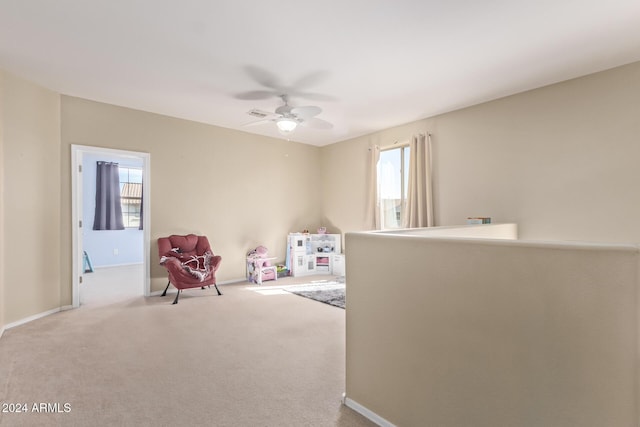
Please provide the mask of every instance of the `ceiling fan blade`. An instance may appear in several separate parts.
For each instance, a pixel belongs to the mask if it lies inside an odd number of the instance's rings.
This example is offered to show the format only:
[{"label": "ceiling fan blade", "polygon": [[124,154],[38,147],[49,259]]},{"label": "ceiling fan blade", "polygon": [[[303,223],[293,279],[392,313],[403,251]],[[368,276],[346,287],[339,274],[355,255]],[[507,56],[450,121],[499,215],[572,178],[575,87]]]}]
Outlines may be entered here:
[{"label": "ceiling fan blade", "polygon": [[248,66],[244,67],[245,70],[250,77],[261,85],[279,91],[281,86],[276,76],[270,72],[266,70],[256,66]]},{"label": "ceiling fan blade", "polygon": [[293,107],[290,112],[306,120],[311,118],[321,113],[322,109],[316,106],[303,106],[299,107]]},{"label": "ceiling fan blade", "polygon": [[333,128],[333,124],[324,120],[317,118],[314,117],[307,120],[302,121],[301,124],[302,125],[310,128],[328,130],[326,129],[331,129]]},{"label": "ceiling fan blade", "polygon": [[262,86],[272,90],[253,91],[237,94],[235,98],[247,100],[267,99],[274,96],[280,97],[284,94],[291,96],[320,101],[337,101],[336,97],[329,95],[303,91],[308,87],[315,85],[326,79],[329,74],[327,71],[319,71],[310,73],[299,78],[293,85],[287,86],[282,84],[276,75],[265,69],[252,65],[248,65],[244,67],[245,72],[256,82]]},{"label": "ceiling fan blade", "polygon": [[250,91],[237,94],[235,96],[236,99],[247,100],[259,100],[268,99],[275,96],[275,92],[271,91],[263,90],[257,90],[253,91]]},{"label": "ceiling fan blade", "polygon": [[269,123],[271,123],[275,120],[270,118],[268,119],[264,119],[256,121],[246,123],[241,126],[243,127],[250,127],[262,125]]}]

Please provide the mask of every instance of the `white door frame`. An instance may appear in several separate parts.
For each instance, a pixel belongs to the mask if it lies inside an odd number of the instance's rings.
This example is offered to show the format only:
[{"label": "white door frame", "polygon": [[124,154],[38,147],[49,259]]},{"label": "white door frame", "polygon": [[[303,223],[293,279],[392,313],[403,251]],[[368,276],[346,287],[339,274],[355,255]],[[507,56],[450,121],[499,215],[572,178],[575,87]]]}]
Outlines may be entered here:
[{"label": "white door frame", "polygon": [[80,171],[83,161],[83,155],[88,153],[113,155],[136,158],[143,160],[143,179],[144,185],[143,210],[143,244],[144,248],[143,259],[144,268],[143,295],[150,296],[150,264],[149,260],[150,246],[150,154],[146,153],[71,144],[72,205],[72,307],[77,309],[80,305],[80,297],[79,286],[81,278],[84,273],[83,268],[83,241],[81,228],[89,224],[81,224],[83,204],[82,180]]}]

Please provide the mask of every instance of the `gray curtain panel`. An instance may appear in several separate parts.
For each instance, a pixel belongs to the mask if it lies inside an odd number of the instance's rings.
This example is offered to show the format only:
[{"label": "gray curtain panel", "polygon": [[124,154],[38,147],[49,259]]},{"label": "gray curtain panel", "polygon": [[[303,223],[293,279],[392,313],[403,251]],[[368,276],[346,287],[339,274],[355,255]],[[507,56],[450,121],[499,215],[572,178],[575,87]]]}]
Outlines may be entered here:
[{"label": "gray curtain panel", "polygon": [[124,230],[123,218],[122,214],[119,179],[119,169],[117,163],[97,161],[96,186],[96,206],[94,220],[93,230]]}]

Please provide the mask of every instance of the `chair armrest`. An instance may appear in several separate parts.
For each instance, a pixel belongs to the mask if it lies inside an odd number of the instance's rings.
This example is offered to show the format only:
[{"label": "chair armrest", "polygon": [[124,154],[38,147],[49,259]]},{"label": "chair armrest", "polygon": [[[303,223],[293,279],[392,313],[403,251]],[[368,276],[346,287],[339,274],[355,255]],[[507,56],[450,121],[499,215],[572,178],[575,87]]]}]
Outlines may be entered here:
[{"label": "chair armrest", "polygon": [[173,274],[180,273],[184,270],[181,261],[177,258],[169,256],[163,256],[159,264],[163,266]]},{"label": "chair armrest", "polygon": [[216,255],[211,258],[210,263],[211,270],[215,273],[218,269],[220,265],[222,257]]}]

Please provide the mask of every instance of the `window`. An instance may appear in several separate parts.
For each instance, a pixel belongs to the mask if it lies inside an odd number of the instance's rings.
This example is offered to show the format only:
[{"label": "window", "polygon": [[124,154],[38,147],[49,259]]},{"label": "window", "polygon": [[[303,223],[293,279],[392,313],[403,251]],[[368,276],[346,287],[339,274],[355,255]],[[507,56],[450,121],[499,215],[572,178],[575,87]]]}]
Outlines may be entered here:
[{"label": "window", "polygon": [[142,169],[137,168],[119,167],[119,177],[121,201],[123,220],[125,228],[139,228],[140,222],[142,199]]},{"label": "window", "polygon": [[409,146],[403,146],[381,150],[377,169],[378,191],[378,204],[380,211],[380,222],[382,229],[399,228],[402,226],[402,217],[406,207],[408,179],[410,150]]}]

